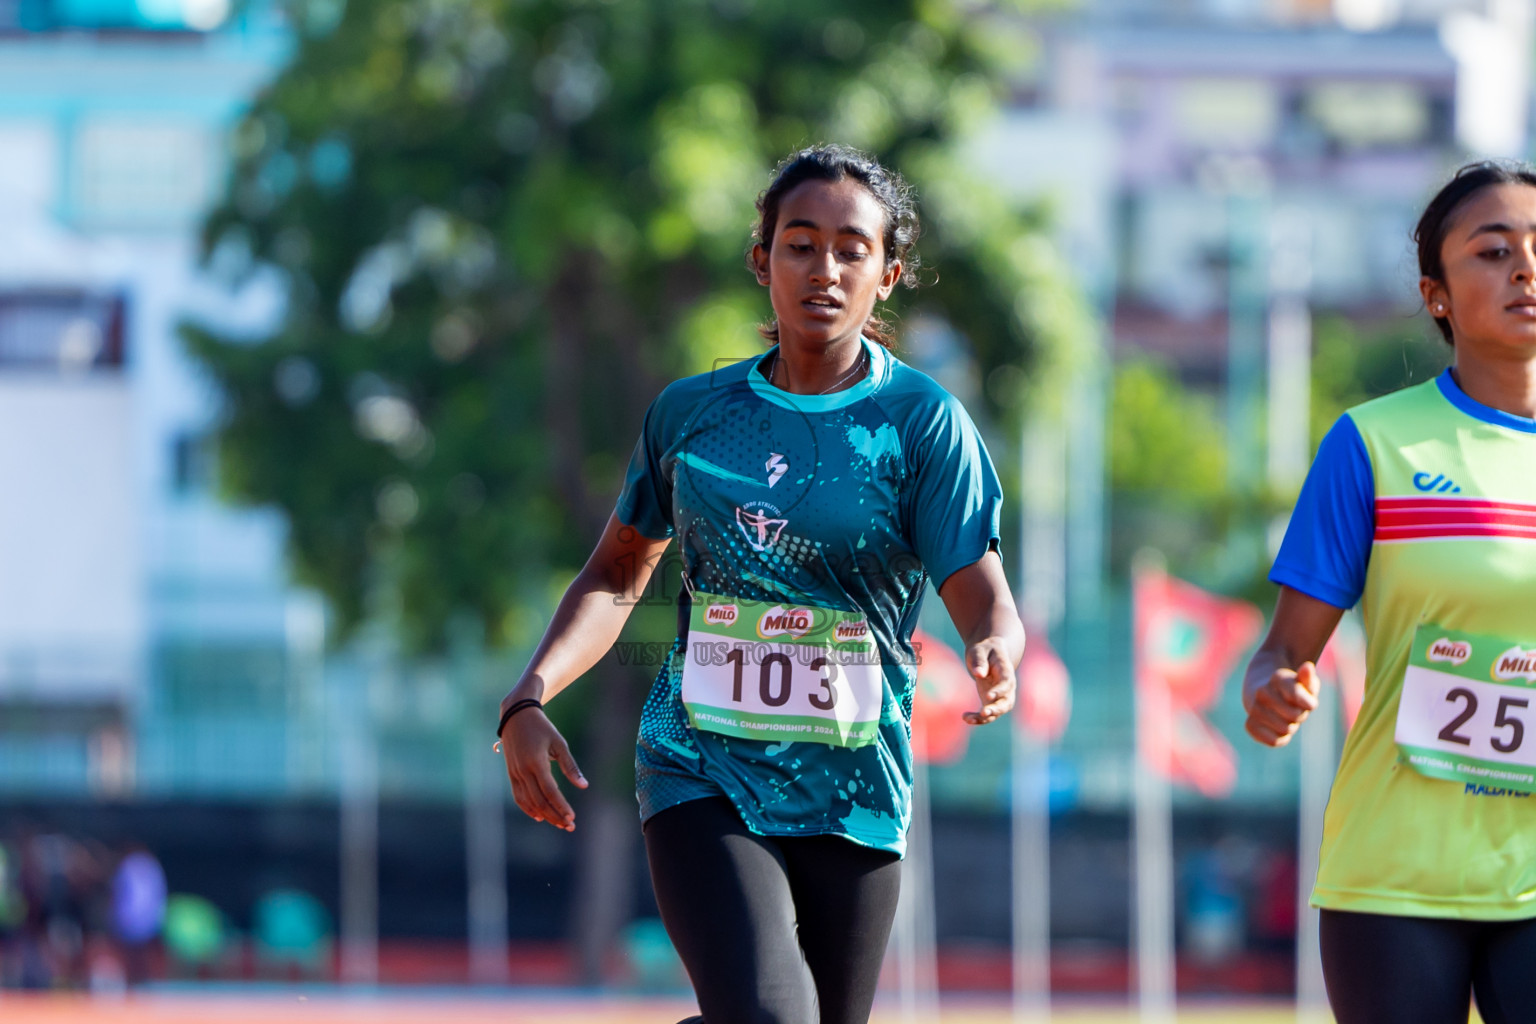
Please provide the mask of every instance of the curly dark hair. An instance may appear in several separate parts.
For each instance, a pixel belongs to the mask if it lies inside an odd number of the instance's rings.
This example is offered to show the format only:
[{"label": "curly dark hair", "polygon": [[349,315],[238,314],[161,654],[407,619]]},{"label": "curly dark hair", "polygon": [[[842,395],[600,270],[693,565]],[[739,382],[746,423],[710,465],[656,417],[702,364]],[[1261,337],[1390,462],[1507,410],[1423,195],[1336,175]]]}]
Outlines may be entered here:
[{"label": "curly dark hair", "polygon": [[[812,180],[834,182],[850,178],[865,186],[884,211],[883,251],[886,267],[899,260],[902,264],[901,284],[910,288],[917,287],[920,259],[914,248],[920,229],[913,190],[899,174],[886,168],[870,156],[850,147],[836,144],[818,144],[791,154],[777,165],[771,182],[756,200],[758,220],[752,232],[753,243],[771,249],[783,197],[801,183]],[[864,333],[890,350],[895,348],[895,331],[877,312],[866,321]],[[778,342],[778,325],[776,319],[759,327],[759,332],[771,342]],[[753,264],[750,246],[746,257],[750,268]]]},{"label": "curly dark hair", "polygon": [[[1536,187],[1536,168],[1523,162],[1504,160],[1487,160],[1464,165],[1436,194],[1427,205],[1413,233],[1421,275],[1439,281],[1444,279],[1442,248],[1454,214],[1463,203],[1485,188],[1505,184],[1518,184]],[[1446,342],[1454,346],[1453,331],[1448,317],[1434,317],[1436,325]]]}]

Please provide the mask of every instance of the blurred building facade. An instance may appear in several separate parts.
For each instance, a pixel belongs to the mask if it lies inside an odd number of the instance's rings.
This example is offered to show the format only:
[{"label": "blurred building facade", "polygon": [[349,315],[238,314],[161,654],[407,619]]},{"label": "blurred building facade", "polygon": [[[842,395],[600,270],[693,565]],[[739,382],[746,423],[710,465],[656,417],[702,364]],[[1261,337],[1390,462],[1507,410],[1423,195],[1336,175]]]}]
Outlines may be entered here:
[{"label": "blurred building facade", "polygon": [[282,562],[283,525],[273,514],[226,508],[213,495],[205,435],[218,411],[180,350],[176,325],[189,311],[256,326],[273,317],[275,296],[256,287],[233,297],[214,288],[196,265],[199,218],[221,188],[231,121],[286,58],[287,35],[255,9],[233,23],[217,0],[165,5],[109,0],[22,0],[0,6],[0,383],[0,791],[109,794],[234,779],[241,771],[238,745],[221,738],[204,754],[196,741],[200,708],[241,714],[252,701],[287,706],[283,657],[290,600]]}]

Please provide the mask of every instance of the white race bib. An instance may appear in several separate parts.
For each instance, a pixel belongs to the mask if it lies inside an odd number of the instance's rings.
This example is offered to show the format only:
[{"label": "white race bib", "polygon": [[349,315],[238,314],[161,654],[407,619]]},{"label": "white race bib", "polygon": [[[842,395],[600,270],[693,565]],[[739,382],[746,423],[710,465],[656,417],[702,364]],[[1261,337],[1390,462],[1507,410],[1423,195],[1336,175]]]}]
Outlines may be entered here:
[{"label": "white race bib", "polygon": [[875,741],[886,689],[879,654],[866,618],[860,613],[809,606],[791,606],[731,598],[697,591],[693,595],[681,696],[693,727],[700,730],[772,742],[815,742],[844,747],[860,747]]},{"label": "white race bib", "polygon": [[1482,784],[1524,792],[1536,792],[1536,654],[1536,645],[1422,624],[1416,631],[1403,683],[1394,737],[1401,752],[1414,769],[1429,777]]}]

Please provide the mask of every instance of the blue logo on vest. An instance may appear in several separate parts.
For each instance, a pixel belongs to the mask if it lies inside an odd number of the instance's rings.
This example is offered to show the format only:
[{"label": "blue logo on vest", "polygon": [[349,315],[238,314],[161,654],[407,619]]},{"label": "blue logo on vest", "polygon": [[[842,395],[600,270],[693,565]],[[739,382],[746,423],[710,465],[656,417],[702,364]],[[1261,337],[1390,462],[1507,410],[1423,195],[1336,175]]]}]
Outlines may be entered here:
[{"label": "blue logo on vest", "polygon": [[1450,478],[1442,474],[1432,475],[1426,472],[1419,472],[1414,474],[1412,481],[1417,490],[1422,492],[1443,494],[1448,493],[1455,494],[1461,492],[1461,488],[1455,484]]}]

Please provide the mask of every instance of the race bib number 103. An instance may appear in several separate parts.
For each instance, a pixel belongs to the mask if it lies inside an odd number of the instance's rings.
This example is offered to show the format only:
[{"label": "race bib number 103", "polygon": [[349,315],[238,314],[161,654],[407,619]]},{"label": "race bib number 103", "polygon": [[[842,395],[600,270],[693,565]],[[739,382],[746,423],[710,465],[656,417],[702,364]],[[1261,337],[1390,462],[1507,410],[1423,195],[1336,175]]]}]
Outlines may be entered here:
[{"label": "race bib number 103", "polygon": [[880,658],[866,619],[862,614],[812,606],[793,606],[725,597],[698,591],[693,598],[681,695],[692,725],[699,730],[772,742],[805,741],[858,748],[876,740],[884,691]]},{"label": "race bib number 103", "polygon": [[1425,623],[1417,629],[1403,684],[1395,730],[1395,741],[1411,767],[1432,778],[1485,784],[1523,792],[1536,792],[1536,691],[1536,644],[1446,629]]}]

